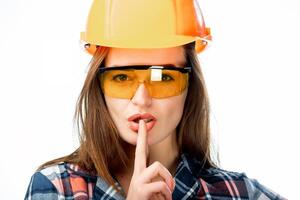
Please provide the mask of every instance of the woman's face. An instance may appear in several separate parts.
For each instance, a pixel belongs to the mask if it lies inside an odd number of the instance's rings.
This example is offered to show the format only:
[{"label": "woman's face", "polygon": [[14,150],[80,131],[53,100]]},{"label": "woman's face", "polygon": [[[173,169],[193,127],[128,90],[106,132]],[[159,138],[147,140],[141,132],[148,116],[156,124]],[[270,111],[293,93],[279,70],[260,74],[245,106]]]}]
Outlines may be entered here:
[{"label": "woman's face", "polygon": [[[140,84],[137,89],[132,99],[126,99],[116,98],[105,95],[104,94],[107,107],[113,120],[116,125],[122,139],[135,146],[137,139],[137,132],[138,124],[127,119],[137,114],[143,114],[147,113],[156,118],[156,122],[148,122],[146,125],[149,130],[148,133],[148,144],[151,145],[160,143],[170,136],[175,136],[176,132],[176,128],[182,116],[185,100],[187,93],[187,88],[180,95],[159,99],[152,98],[143,84]],[[185,63],[184,50],[182,46],[178,47],[157,49],[134,49],[114,48],[110,48],[109,52],[105,60],[105,67],[125,66],[134,65],[157,65],[172,64],[175,66],[184,66]]]}]

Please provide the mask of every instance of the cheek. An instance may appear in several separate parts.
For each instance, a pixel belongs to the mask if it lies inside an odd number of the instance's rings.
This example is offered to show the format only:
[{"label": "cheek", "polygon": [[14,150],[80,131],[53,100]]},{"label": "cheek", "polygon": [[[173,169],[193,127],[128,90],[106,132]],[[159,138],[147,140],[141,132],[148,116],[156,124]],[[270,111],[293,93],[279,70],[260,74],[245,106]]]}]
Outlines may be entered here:
[{"label": "cheek", "polygon": [[165,125],[175,127],[177,126],[181,119],[184,107],[185,99],[186,97],[186,93],[183,94],[175,97],[174,97],[167,99],[163,102],[160,105],[160,113],[163,117]]},{"label": "cheek", "polygon": [[117,121],[118,117],[123,115],[122,111],[126,110],[126,108],[128,105],[129,101],[126,99],[119,99],[113,98],[106,96],[105,95],[105,99],[107,107],[112,118],[115,122]]}]

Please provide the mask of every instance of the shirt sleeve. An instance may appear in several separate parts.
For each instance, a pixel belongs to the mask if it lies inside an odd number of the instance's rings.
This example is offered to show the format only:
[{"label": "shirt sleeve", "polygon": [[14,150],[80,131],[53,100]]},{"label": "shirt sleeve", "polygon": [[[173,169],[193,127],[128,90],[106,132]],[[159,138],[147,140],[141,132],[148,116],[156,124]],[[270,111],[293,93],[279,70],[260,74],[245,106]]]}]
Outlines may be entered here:
[{"label": "shirt sleeve", "polygon": [[26,194],[24,199],[27,200],[42,200],[40,199],[47,200],[58,200],[58,199],[62,200],[59,196],[58,192],[56,188],[52,183],[46,176],[39,172],[35,172],[31,178]]},{"label": "shirt sleeve", "polygon": [[245,179],[246,186],[248,191],[249,199],[258,200],[288,200],[275,192],[265,186],[261,184],[255,179],[251,179],[247,177]]}]

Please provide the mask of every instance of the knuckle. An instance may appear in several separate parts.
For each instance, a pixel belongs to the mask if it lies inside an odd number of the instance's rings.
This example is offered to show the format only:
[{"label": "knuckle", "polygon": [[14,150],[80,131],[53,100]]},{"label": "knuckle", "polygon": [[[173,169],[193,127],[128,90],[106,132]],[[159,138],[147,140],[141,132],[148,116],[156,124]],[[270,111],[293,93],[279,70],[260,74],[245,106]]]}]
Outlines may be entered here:
[{"label": "knuckle", "polygon": [[163,169],[163,166],[160,162],[156,161],[155,160],[154,165],[157,170],[159,170]]},{"label": "knuckle", "polygon": [[165,185],[163,187],[165,191],[170,191],[169,186],[168,188],[167,184],[163,184]]},{"label": "knuckle", "polygon": [[168,186],[167,186],[165,182],[161,181],[159,183],[159,187],[162,189],[167,189]]},{"label": "knuckle", "polygon": [[158,161],[155,161],[153,164],[157,167],[158,167],[162,164]]}]

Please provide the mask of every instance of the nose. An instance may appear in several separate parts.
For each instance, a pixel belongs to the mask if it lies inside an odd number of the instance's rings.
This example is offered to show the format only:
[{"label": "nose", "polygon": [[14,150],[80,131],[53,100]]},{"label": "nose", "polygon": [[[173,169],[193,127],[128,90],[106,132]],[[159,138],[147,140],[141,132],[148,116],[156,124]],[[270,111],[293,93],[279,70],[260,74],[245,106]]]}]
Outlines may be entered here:
[{"label": "nose", "polygon": [[131,100],[134,105],[141,107],[147,107],[151,105],[152,101],[152,97],[150,96],[148,91],[144,83],[140,83],[134,95]]}]

